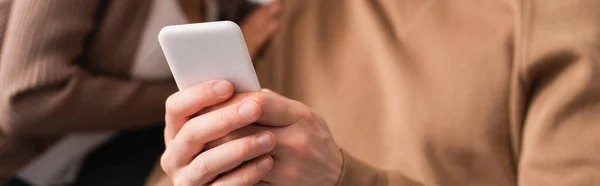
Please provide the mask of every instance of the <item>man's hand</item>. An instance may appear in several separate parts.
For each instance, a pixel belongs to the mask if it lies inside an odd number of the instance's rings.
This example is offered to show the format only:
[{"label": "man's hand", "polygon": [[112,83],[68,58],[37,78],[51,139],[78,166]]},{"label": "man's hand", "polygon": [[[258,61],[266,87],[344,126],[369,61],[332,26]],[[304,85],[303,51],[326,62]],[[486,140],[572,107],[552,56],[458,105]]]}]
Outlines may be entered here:
[{"label": "man's hand", "polygon": [[269,91],[253,93],[246,93],[232,96],[232,85],[224,81],[212,81],[179,92],[170,97],[167,102],[165,138],[167,148],[161,159],[161,164],[176,185],[252,185],[258,183],[274,185],[334,185],[339,178],[342,164],[342,156],[339,148],[334,142],[324,121],[309,108],[299,102],[288,99]]}]

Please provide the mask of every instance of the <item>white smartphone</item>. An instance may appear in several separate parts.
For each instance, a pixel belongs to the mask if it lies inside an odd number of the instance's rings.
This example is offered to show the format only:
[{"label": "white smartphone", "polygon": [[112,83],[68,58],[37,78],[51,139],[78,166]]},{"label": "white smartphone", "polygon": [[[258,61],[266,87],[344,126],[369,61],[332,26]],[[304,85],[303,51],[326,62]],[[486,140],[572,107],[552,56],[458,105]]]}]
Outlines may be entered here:
[{"label": "white smartphone", "polygon": [[235,92],[259,92],[261,88],[252,63],[243,35],[239,26],[231,21],[220,21],[218,22],[212,22],[180,25],[168,26],[163,28],[158,35],[159,42],[178,87],[181,90],[205,81],[221,79],[230,81],[233,84]]}]

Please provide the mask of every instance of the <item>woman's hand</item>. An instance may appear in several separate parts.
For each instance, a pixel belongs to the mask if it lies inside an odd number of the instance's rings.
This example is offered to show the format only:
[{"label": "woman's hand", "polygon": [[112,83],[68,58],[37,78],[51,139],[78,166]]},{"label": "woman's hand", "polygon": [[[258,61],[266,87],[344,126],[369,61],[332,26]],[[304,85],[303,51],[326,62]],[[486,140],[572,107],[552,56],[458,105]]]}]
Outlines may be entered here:
[{"label": "woman's hand", "polygon": [[242,31],[244,35],[247,46],[252,59],[258,58],[269,40],[276,30],[278,26],[278,16],[280,9],[280,4],[279,0],[274,0],[272,3],[259,7],[252,12],[242,21],[241,26]]}]

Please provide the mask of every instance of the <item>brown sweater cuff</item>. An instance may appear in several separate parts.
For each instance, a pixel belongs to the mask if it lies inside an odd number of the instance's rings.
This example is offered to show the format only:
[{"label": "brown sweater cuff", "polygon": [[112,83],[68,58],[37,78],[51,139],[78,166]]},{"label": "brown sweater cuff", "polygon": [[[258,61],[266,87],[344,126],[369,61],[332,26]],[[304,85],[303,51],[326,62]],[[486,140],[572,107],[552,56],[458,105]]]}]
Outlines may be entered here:
[{"label": "brown sweater cuff", "polygon": [[383,186],[388,185],[387,181],[387,177],[384,171],[375,168],[353,157],[346,151],[342,150],[343,157],[343,161],[342,172],[339,180],[336,186]]}]

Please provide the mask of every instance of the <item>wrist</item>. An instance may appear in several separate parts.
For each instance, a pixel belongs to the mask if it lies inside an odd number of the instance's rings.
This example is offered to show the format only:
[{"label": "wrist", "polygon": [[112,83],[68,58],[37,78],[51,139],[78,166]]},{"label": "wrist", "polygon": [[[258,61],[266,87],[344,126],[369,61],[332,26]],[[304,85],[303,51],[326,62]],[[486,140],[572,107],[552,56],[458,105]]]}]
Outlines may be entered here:
[{"label": "wrist", "polygon": [[386,173],[373,167],[362,161],[357,159],[350,155],[347,151],[341,150],[342,154],[343,162],[341,172],[336,186],[344,186],[365,185],[380,186],[387,185]]}]

